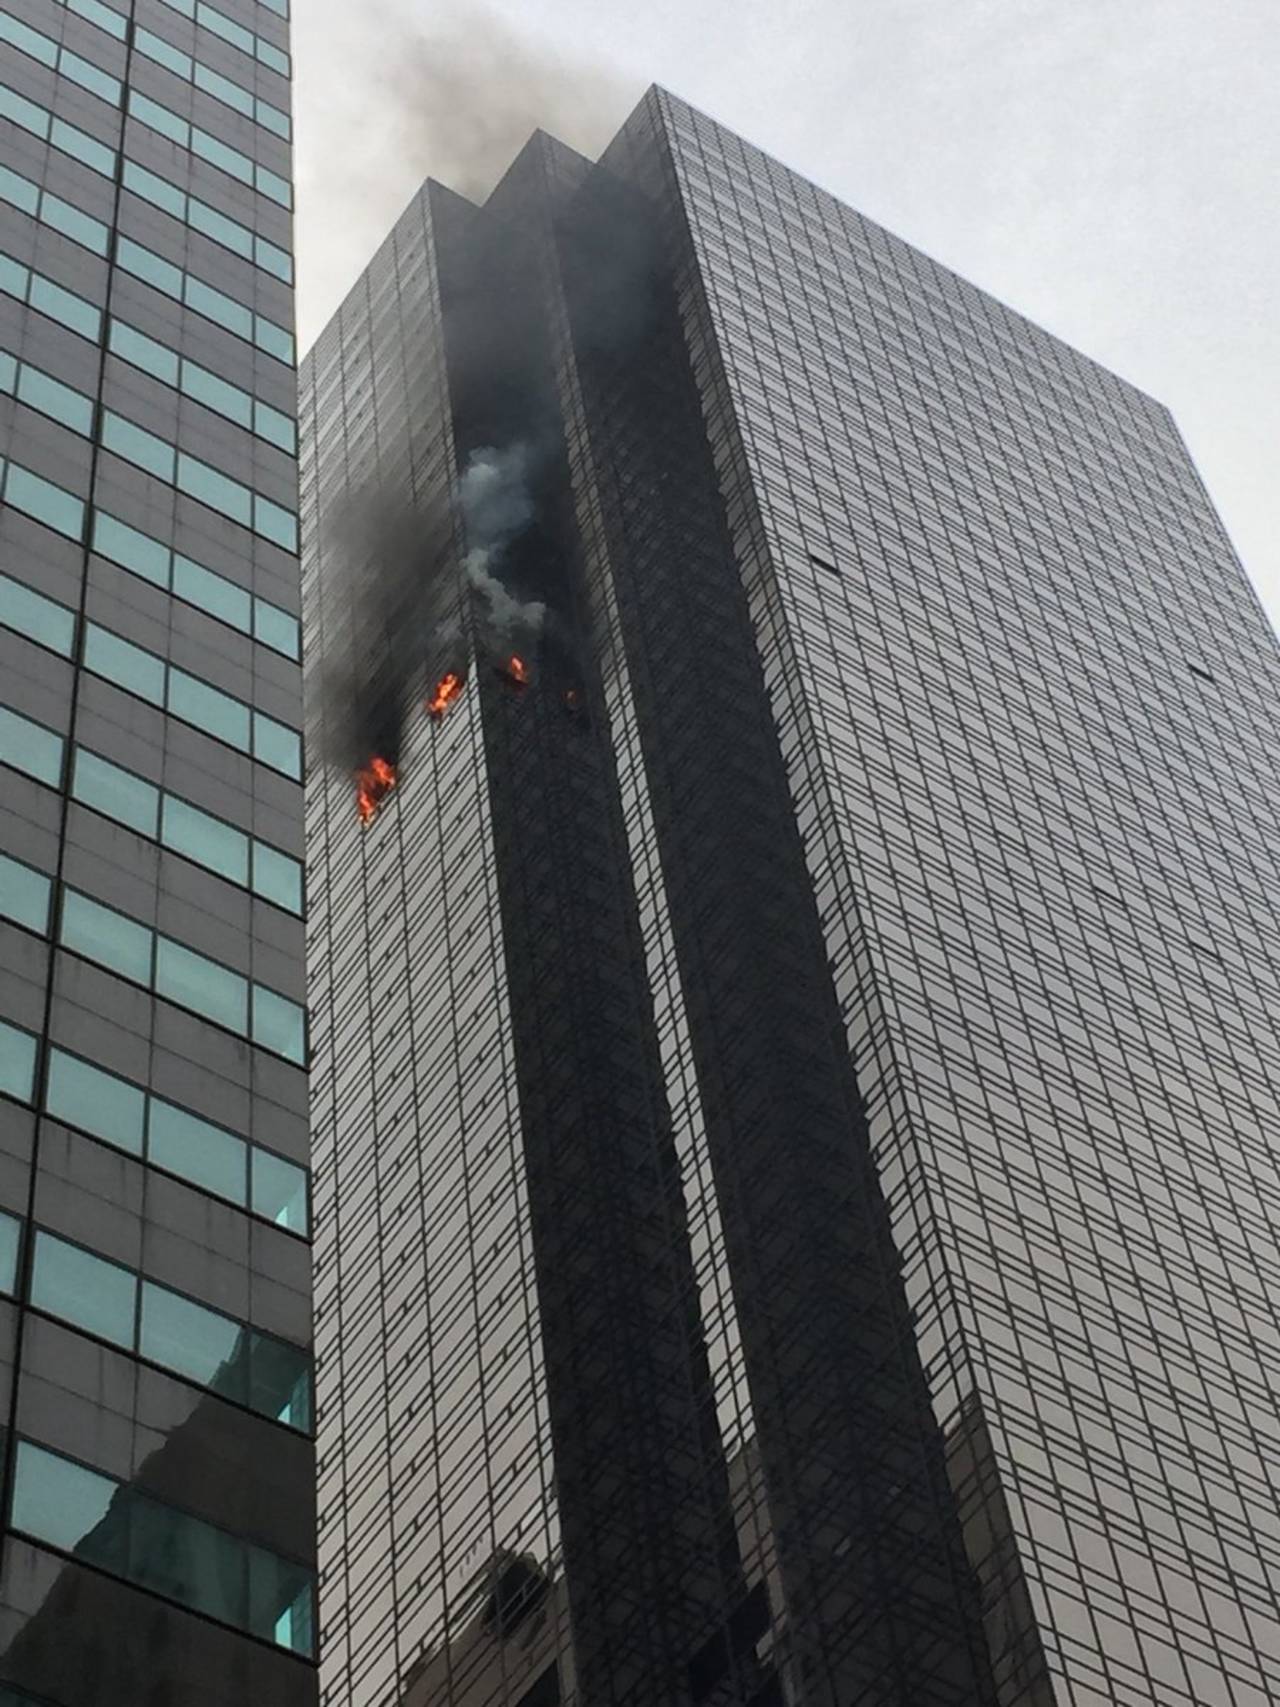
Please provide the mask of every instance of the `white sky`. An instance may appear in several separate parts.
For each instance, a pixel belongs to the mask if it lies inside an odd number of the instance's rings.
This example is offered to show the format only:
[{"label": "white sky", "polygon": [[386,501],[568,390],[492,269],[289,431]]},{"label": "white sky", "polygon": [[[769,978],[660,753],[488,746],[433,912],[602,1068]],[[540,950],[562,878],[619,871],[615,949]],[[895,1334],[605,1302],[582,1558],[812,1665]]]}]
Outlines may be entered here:
[{"label": "white sky", "polygon": [[[492,0],[486,13],[451,0],[294,0],[300,341],[307,348],[417,185],[429,174],[454,183],[477,147],[512,155],[535,122],[594,154],[650,83],[657,81],[1170,405],[1269,614],[1280,624],[1280,17],[1277,0]],[[508,114],[477,136],[447,107],[451,94],[465,111]]]}]

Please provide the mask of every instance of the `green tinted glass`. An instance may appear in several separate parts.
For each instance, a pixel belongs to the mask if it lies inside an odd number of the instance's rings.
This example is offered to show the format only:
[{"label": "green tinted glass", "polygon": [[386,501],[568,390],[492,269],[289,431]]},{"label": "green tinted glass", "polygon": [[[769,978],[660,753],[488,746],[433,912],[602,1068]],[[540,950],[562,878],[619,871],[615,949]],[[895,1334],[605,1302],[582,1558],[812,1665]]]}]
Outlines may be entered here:
[{"label": "green tinted glass", "polygon": [[45,1109],[49,1115],[92,1134],[121,1149],[138,1155],[142,1154],[146,1097],[139,1088],[77,1057],[56,1049],[51,1052]]},{"label": "green tinted glass", "polygon": [[35,1306],[115,1344],[132,1349],[135,1336],[137,1279],[130,1271],[42,1231],[36,1237],[30,1297]]},{"label": "green tinted glass", "polygon": [[214,1194],[240,1204],[246,1201],[247,1146],[242,1139],[178,1107],[153,1096],[151,1103],[148,1137],[148,1155],[150,1160],[200,1185]]}]

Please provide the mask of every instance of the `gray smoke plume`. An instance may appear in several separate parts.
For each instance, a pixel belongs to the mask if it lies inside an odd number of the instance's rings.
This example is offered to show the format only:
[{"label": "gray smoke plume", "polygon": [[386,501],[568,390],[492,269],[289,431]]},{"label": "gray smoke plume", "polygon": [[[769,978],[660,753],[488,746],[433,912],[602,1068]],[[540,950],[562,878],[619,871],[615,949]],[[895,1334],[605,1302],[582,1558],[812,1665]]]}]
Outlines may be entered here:
[{"label": "gray smoke plume", "polygon": [[520,443],[501,449],[486,447],[472,453],[460,484],[460,504],[468,547],[464,565],[468,581],[482,602],[482,627],[496,643],[507,647],[540,628],[547,612],[541,601],[520,601],[497,576],[505,549],[531,523],[536,510],[530,486],[532,453],[530,446]]},{"label": "gray smoke plume", "polygon": [[300,345],[305,348],[427,176],[474,200],[485,197],[536,128],[543,128],[594,159],[643,92],[641,86],[606,67],[554,56],[535,38],[522,35],[488,7],[442,0],[321,0],[305,28],[323,34],[325,52],[316,54],[307,97],[299,112],[299,161],[306,164],[299,186],[298,260]]}]

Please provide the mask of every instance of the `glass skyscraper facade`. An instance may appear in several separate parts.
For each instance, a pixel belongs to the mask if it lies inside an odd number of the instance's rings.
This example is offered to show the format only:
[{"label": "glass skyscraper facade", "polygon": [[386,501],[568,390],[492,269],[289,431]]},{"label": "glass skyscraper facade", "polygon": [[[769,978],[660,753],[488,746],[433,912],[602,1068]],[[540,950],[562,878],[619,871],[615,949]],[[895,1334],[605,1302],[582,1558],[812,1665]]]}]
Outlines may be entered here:
[{"label": "glass skyscraper facade", "polygon": [[280,0],[3,0],[0,11],[0,1248],[4,1538],[0,1569],[0,1701],[7,1707],[263,1703],[302,1707],[316,1699],[301,707],[288,0]]},{"label": "glass skyscraper facade", "polygon": [[1165,408],[664,92],[652,89],[597,165],[539,134],[481,209],[429,182],[403,215],[301,369],[302,498],[308,709],[322,1691],[332,1707],[944,1707],[1264,1707],[1280,1701],[1280,1263],[1277,1128],[1277,645]]}]

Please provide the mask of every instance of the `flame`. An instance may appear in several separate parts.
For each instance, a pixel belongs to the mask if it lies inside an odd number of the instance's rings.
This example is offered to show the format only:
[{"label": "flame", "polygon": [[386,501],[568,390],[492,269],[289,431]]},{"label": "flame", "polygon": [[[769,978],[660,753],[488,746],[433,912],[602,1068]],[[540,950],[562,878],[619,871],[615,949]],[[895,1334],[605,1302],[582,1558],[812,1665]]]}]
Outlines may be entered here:
[{"label": "flame", "polygon": [[429,715],[436,721],[441,721],[449,708],[462,692],[465,685],[464,677],[456,671],[448,671],[441,679],[432,697],[427,701],[426,708]]},{"label": "flame", "polygon": [[527,684],[529,678],[527,667],[522,659],[518,656],[512,655],[506,666],[506,672],[513,681],[521,686]]},{"label": "flame", "polygon": [[381,757],[375,755],[355,773],[357,809],[362,825],[371,822],[385,798],[396,785],[398,779],[395,767]]}]

